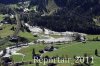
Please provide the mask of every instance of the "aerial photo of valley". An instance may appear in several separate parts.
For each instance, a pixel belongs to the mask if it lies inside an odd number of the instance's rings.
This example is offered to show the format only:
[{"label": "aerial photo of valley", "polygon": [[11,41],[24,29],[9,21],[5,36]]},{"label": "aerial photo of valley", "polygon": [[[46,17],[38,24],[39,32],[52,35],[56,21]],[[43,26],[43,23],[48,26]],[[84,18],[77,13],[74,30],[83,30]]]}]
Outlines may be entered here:
[{"label": "aerial photo of valley", "polygon": [[100,66],[100,0],[0,0],[0,66]]}]

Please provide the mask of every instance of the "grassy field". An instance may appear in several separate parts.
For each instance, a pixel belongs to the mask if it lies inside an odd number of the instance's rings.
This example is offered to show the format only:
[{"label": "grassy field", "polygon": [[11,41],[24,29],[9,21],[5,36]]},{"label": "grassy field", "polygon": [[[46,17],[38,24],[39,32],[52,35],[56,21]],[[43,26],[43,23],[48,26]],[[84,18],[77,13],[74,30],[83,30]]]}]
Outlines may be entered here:
[{"label": "grassy field", "polygon": [[[99,49],[100,50],[99,46],[100,46],[99,42],[87,42],[86,44],[78,43],[73,44],[75,43],[70,44],[72,45],[65,46],[56,51],[55,51],[51,53],[49,52],[44,55],[47,55],[52,56],[57,55],[61,56],[66,55],[70,56],[68,57],[73,57],[73,55],[76,55],[79,56],[77,55],[81,56],[85,53],[88,53],[90,55],[94,55],[94,51],[95,49]],[[63,51],[63,52],[62,53],[62,51]]]},{"label": "grassy field", "polygon": [[3,16],[5,15],[0,14],[0,21],[4,20],[3,19]]},{"label": "grassy field", "polygon": [[[12,28],[12,26],[16,26],[16,25],[4,24],[2,27],[3,28],[3,30],[0,30],[0,41],[2,41],[2,39],[4,39],[5,37],[13,35],[14,31],[10,30]],[[21,30],[18,35],[22,37],[23,37],[29,40],[30,42],[37,38],[37,37],[34,37],[31,33],[28,33],[28,32],[21,32]],[[1,42],[0,42],[0,50],[1,50],[9,46],[11,46],[14,45],[14,43],[12,44],[12,42],[10,42],[8,40],[4,40],[5,41],[4,44],[1,44]],[[3,38],[1,39],[1,38]]]},{"label": "grassy field", "polygon": [[30,42],[38,38],[39,37],[34,37],[31,33],[27,32],[22,32],[20,31],[18,35],[21,37],[23,37],[29,40],[29,42]]},{"label": "grassy field", "polygon": [[14,31],[10,30],[12,26],[13,26],[15,25],[6,24],[2,26],[3,30],[0,30],[0,39],[1,37],[0,42],[0,50],[2,50],[7,47],[15,45],[13,44],[15,43],[13,43],[7,40],[10,40],[6,37],[12,35]]},{"label": "grassy field", "polygon": [[[89,55],[94,57],[94,65],[92,66],[99,66],[100,65],[99,61],[100,63],[100,57],[96,57],[94,54],[95,49],[98,49],[100,52],[100,42],[94,41],[96,42],[92,41],[91,42],[89,41],[85,44],[77,42],[73,42],[69,44],[55,45],[53,46],[58,47],[59,47],[59,49],[55,51],[45,53],[43,56],[49,55],[48,56],[50,57],[55,56],[59,56],[61,57],[68,56],[69,58],[73,58],[73,56],[83,56],[85,52],[86,53]],[[44,48],[46,46],[44,45],[40,44],[42,45],[33,45],[23,49],[18,52],[22,53],[26,55],[24,59],[24,61],[32,61],[32,49],[35,48],[36,53],[39,54],[38,50],[39,52],[39,50]],[[19,56],[13,56],[14,60],[17,62],[21,61],[22,59],[21,58],[23,57]],[[58,64],[58,66],[66,66],[66,64]],[[67,64],[68,66],[71,64]]]},{"label": "grassy field", "polygon": [[100,39],[100,35],[87,35],[87,39],[90,40],[92,40],[97,37]]},{"label": "grassy field", "polygon": [[8,47],[15,45],[16,44],[5,40],[5,41],[1,46],[1,41],[0,44],[0,50],[2,50]]},{"label": "grassy field", "polygon": [[14,31],[10,30],[12,26],[13,26],[15,25],[5,24],[2,26],[3,30],[0,30],[0,37],[3,38],[13,34]]},{"label": "grassy field", "polygon": [[[17,26],[15,25],[5,24],[2,26],[3,30],[0,30],[0,37],[3,38],[8,36],[13,35],[14,31],[10,30],[12,27],[13,26]],[[32,34],[25,31],[25,32],[20,31],[18,35],[27,39],[30,41],[33,41],[35,38]]]},{"label": "grassy field", "polygon": [[[73,56],[83,56],[85,52],[86,53],[89,55],[94,57],[94,65],[92,66],[99,66],[100,65],[99,61],[100,63],[100,57],[96,57],[94,54],[95,49],[98,49],[99,53],[100,51],[100,42],[98,41],[87,41],[87,43],[85,44],[78,42],[74,42],[67,44],[61,44],[55,45],[53,46],[58,47],[58,50],[50,52],[48,52],[42,55],[45,56],[47,55],[51,57],[53,56],[57,56],[57,55],[61,57],[67,56],[73,58]],[[32,45],[26,48],[24,48],[17,52],[25,54],[24,62],[25,61],[33,61],[32,57],[32,53],[33,47],[38,55],[39,54],[39,50],[44,49],[44,47],[47,45],[40,44],[38,45]],[[0,30],[0,37],[3,38],[11,35],[15,32],[14,31],[10,30],[12,26],[16,26],[14,25],[12,25],[6,24],[2,26],[3,30]],[[37,38],[38,37],[34,37],[31,33],[26,32],[22,32],[20,31],[18,35],[22,37],[23,37],[27,38],[30,42]],[[94,38],[98,37],[100,40],[100,35],[87,35],[88,40],[92,40]],[[11,56],[13,57],[15,62],[18,62],[22,60],[22,56]],[[6,45],[4,45],[0,46],[0,50],[7,47],[13,43],[7,42]],[[70,66],[70,64],[58,64],[58,66]],[[62,37],[60,36],[51,36],[57,38]],[[28,66],[36,66],[34,65],[25,65]],[[39,65],[43,66],[45,65],[41,64]]]}]

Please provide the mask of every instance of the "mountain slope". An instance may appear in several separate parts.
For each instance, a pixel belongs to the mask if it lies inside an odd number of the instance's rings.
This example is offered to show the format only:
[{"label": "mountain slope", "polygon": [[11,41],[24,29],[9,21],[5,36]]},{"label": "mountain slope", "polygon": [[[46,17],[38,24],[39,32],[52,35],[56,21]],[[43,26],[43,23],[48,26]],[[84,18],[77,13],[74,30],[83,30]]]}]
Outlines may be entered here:
[{"label": "mountain slope", "polygon": [[[31,16],[35,16],[31,18],[31,25],[36,25],[42,27],[48,28],[52,30],[61,32],[64,31],[74,31],[87,33],[94,34],[100,34],[100,27],[95,25],[95,21],[94,23],[93,18],[96,16],[100,16],[100,0],[31,0],[31,4],[29,5],[35,6],[37,7],[38,15],[34,15],[34,13],[31,14]],[[42,16],[41,15],[41,14],[39,13],[46,14]],[[9,0],[7,1],[12,1],[13,3],[13,0]],[[16,2],[18,0],[14,1]]]},{"label": "mountain slope", "polygon": [[[48,28],[52,30],[61,32],[66,31],[71,31],[82,32],[92,34],[100,34],[100,27],[96,26],[94,20],[93,22],[93,17],[98,16],[96,15],[100,15],[100,4],[99,2],[100,0],[65,0],[67,1],[63,0],[52,0],[50,1],[48,0],[48,3],[45,2],[45,1],[41,4],[43,5],[43,3],[47,3],[45,4],[47,5],[42,6],[38,6],[41,7],[42,10],[40,11],[44,11],[47,12],[48,14],[53,13],[51,15],[41,16],[33,18],[35,20],[32,20],[34,26],[35,25],[42,26]],[[42,7],[46,9],[44,10],[42,8]],[[48,13],[48,12],[50,8],[50,12]],[[53,7],[50,7],[51,6]]]}]

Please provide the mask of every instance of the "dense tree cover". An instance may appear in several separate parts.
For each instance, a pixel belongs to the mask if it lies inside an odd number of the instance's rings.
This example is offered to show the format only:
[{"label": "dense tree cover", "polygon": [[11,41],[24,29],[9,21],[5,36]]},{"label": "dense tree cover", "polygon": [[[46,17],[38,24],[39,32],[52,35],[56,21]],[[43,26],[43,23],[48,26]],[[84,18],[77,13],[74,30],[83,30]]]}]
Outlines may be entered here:
[{"label": "dense tree cover", "polygon": [[70,15],[67,13],[65,12],[68,10],[64,9],[66,10],[61,12],[62,11],[60,11],[54,15],[48,16],[42,16],[35,14],[32,13],[30,16],[31,16],[30,21],[29,23],[31,23],[29,24],[33,26],[34,25],[42,27],[48,28],[52,30],[60,32],[67,31],[73,31],[86,33],[93,34],[100,34],[100,27],[96,26],[95,23],[95,21],[94,23],[91,16],[86,16],[86,17],[79,14],[79,15],[74,14]]},{"label": "dense tree cover", "polygon": [[13,3],[17,3],[19,0],[0,0],[0,3],[7,4]]},{"label": "dense tree cover", "polygon": [[0,3],[5,4],[15,4],[19,2],[26,1],[30,1],[28,0],[0,0]]},{"label": "dense tree cover", "polygon": [[[59,0],[54,0],[56,4],[60,7],[61,7],[61,8],[54,12],[53,15],[47,16],[42,16],[34,14],[29,15],[31,16],[30,25],[36,25],[42,27],[48,28],[52,30],[60,32],[67,31],[73,31],[86,33],[91,34],[100,34],[100,27],[95,25],[95,22],[93,21],[93,17],[100,15],[100,10],[99,5],[100,7],[99,0],[61,0],[63,1]],[[42,6],[41,7],[42,9]],[[44,11],[44,8],[43,9]]]},{"label": "dense tree cover", "polygon": [[4,4],[0,4],[0,14],[10,14],[14,12],[12,11],[11,8]]}]

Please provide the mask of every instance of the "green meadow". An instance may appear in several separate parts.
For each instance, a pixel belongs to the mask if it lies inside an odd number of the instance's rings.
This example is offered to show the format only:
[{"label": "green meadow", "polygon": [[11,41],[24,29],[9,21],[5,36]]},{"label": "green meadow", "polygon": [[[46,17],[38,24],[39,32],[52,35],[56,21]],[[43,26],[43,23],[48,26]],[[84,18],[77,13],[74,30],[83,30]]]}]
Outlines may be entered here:
[{"label": "green meadow", "polygon": [[[73,58],[75,56],[84,56],[85,52],[86,53],[90,56],[93,56],[94,59],[92,60],[94,61],[93,66],[99,66],[100,65],[99,61],[100,63],[100,57],[95,56],[95,49],[98,49],[100,53],[100,42],[96,41],[87,41],[84,45],[84,43],[77,42],[73,42],[68,44],[60,44],[54,45],[54,47],[58,47],[58,50],[57,50],[50,52],[44,53],[43,56],[47,56],[51,57],[56,56],[63,57],[68,56],[66,57]],[[24,48],[17,52],[25,54],[24,61],[33,61],[32,56],[32,51],[34,47],[36,54],[40,54],[39,51],[40,50],[45,48],[43,47],[47,46],[42,44],[36,45],[37,44],[33,45],[32,45],[26,48]],[[15,62],[19,62],[22,61],[22,57],[20,56],[13,56]],[[64,66],[68,65],[68,66],[71,64],[58,64],[58,66]],[[30,64],[29,66],[31,66]]]}]

